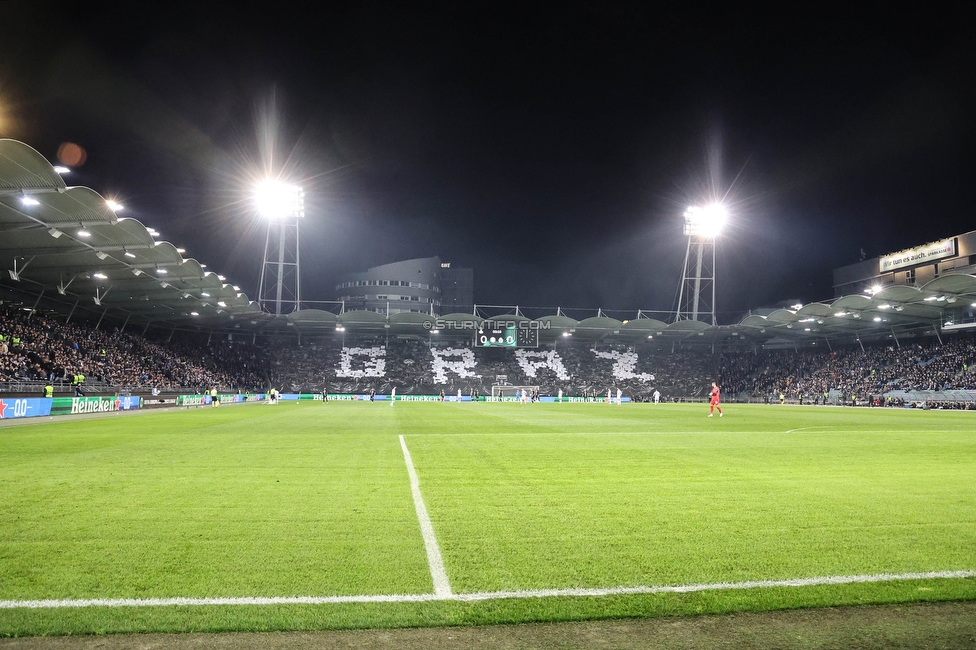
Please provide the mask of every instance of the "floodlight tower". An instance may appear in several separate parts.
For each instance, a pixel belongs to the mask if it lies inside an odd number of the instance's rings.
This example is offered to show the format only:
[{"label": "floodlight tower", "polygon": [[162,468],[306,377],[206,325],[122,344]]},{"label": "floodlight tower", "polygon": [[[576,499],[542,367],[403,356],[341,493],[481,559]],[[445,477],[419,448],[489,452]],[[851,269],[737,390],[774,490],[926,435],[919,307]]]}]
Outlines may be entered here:
[{"label": "floodlight tower", "polygon": [[269,180],[262,183],[255,190],[255,202],[258,214],[267,220],[268,225],[263,263],[258,292],[258,302],[262,310],[277,315],[298,310],[300,306],[300,279],[299,224],[304,215],[304,193],[302,188],[278,181]]},{"label": "floodlight tower", "polygon": [[703,320],[713,325],[717,325],[715,307],[715,243],[727,216],[725,207],[716,203],[701,207],[695,206],[689,207],[684,214],[684,233],[688,239],[682,279],[679,288],[678,308],[675,317],[675,321],[688,320]]}]

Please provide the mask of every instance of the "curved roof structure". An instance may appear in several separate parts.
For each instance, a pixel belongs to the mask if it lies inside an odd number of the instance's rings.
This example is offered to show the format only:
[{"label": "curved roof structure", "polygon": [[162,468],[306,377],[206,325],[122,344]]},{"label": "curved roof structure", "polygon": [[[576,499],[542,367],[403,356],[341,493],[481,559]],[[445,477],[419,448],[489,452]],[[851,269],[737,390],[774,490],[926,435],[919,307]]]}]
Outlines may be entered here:
[{"label": "curved roof structure", "polygon": [[195,259],[185,259],[171,243],[156,240],[145,226],[136,220],[117,217],[105,199],[87,187],[67,187],[57,172],[38,152],[23,143],[0,138],[0,263],[6,267],[10,282],[33,286],[36,291],[51,292],[154,322],[215,324],[239,317],[266,319],[257,306],[236,288],[223,282],[219,276],[204,269]]}]

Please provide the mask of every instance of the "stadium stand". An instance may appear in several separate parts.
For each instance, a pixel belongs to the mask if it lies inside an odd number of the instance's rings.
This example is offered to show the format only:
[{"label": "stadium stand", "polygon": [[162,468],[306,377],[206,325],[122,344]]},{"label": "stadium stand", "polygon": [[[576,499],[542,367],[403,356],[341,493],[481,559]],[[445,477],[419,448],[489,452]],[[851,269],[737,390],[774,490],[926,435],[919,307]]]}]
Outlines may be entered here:
[{"label": "stadium stand", "polygon": [[[541,395],[600,396],[618,388],[635,401],[647,400],[656,389],[668,400],[703,399],[713,378],[723,386],[725,400],[778,402],[780,394],[789,402],[900,405],[919,392],[976,391],[976,337],[962,332],[946,339],[926,338],[899,346],[882,343],[824,351],[798,350],[711,353],[706,350],[670,350],[611,343],[579,342],[532,350],[435,346],[423,340],[371,337],[346,345],[335,336],[300,345],[290,342],[211,341],[182,336],[180,342],[156,341],[116,329],[99,329],[83,324],[63,324],[56,315],[43,316],[5,305],[0,310],[0,389],[54,382],[62,393],[70,390],[72,376],[84,373],[88,389],[102,391],[199,390],[215,386],[232,391],[260,391],[272,385],[286,392],[387,393],[396,385],[399,394],[447,394],[488,395],[499,381],[513,385],[539,385]],[[947,409],[973,399],[966,396],[931,400]]]}]

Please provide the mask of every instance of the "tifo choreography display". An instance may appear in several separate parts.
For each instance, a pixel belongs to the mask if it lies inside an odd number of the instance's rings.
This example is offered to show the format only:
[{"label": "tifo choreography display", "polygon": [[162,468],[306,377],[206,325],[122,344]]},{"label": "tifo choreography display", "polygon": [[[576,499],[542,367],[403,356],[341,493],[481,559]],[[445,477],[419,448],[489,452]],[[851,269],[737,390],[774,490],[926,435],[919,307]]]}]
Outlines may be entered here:
[{"label": "tifo choreography display", "polygon": [[57,315],[33,316],[22,310],[0,306],[0,381],[38,395],[49,382],[61,393],[69,389],[76,397],[88,394],[150,394],[161,391],[192,393],[262,393],[273,387],[284,393],[390,394],[394,386],[400,396],[448,394],[469,397],[492,395],[493,388],[526,386],[547,397],[615,399],[618,390],[630,401],[652,401],[656,392],[662,401],[709,398],[713,380],[721,389],[723,401],[795,402],[809,404],[899,405],[921,399],[947,407],[965,407],[975,399],[967,391],[976,391],[976,339],[964,332],[942,340],[927,339],[903,345],[880,344],[823,351],[775,351],[710,353],[706,350],[676,350],[598,342],[561,342],[547,349],[515,349],[439,346],[415,339],[375,338],[348,344],[333,338],[322,338],[298,346],[297,342],[222,340],[185,335],[180,342],[145,338],[137,334],[73,323],[66,326]]}]

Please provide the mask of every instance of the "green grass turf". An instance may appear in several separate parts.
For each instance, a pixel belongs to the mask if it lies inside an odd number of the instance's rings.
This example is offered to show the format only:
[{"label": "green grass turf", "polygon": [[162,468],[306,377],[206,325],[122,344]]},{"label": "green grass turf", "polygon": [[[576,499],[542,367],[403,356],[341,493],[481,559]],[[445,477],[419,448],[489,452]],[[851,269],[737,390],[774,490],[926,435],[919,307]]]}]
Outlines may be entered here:
[{"label": "green grass turf", "polygon": [[[707,418],[701,405],[485,404],[401,403],[397,405],[330,402],[208,409],[0,428],[0,599],[282,596],[430,593],[433,589],[398,435],[406,437],[454,592],[702,583],[840,575],[976,569],[976,413],[727,405],[725,418]],[[976,598],[976,579],[591,598],[553,598],[457,603],[50,609],[0,609],[0,635],[117,631],[250,630],[504,622],[752,610],[874,602]]]}]

